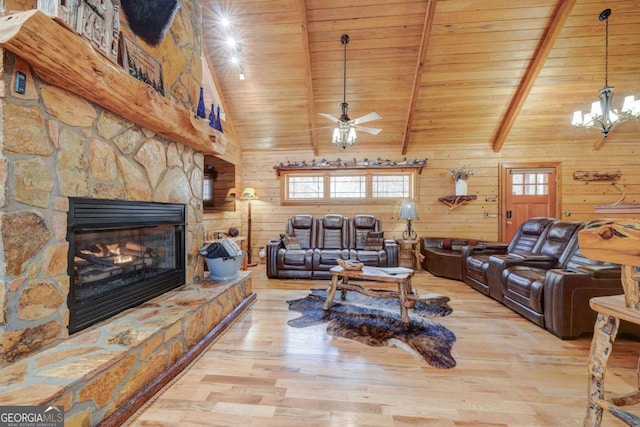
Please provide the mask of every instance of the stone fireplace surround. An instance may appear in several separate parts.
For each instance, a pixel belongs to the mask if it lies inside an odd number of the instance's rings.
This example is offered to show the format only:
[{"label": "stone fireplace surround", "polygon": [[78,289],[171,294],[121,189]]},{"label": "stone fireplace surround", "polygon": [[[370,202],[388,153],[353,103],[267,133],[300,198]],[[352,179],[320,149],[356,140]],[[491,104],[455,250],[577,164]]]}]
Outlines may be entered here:
[{"label": "stone fireplace surround", "polygon": [[[134,123],[75,94],[39,79],[26,62],[5,52],[4,75],[13,76],[18,69],[27,75],[27,89],[24,95],[8,92],[2,100],[2,114],[0,176],[5,191],[0,194],[0,224],[4,261],[0,291],[0,405],[64,405],[66,425],[118,425],[148,397],[181,369],[256,298],[251,289],[250,273],[243,273],[239,279],[228,282],[197,281],[202,274],[202,261],[197,253],[202,241],[202,153]],[[66,214],[70,197],[82,197],[180,203],[187,205],[187,285],[69,337],[66,299],[69,289],[67,270]]]}]

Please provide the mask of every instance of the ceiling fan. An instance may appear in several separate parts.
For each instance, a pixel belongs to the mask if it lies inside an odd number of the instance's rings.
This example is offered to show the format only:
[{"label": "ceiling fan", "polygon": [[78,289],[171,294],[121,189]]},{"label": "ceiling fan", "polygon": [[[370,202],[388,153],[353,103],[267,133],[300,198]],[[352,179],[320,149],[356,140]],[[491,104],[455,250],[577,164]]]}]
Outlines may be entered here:
[{"label": "ceiling fan", "polygon": [[359,124],[383,118],[378,113],[374,112],[369,113],[361,117],[351,120],[348,115],[348,104],[346,101],[346,46],[350,40],[348,34],[343,34],[340,40],[344,47],[344,60],[343,83],[343,101],[341,104],[341,114],[339,118],[329,114],[323,113],[318,114],[336,123],[336,126],[333,132],[332,142],[337,147],[344,149],[353,145],[357,137],[356,130],[376,135],[382,131],[382,129],[362,126]]}]

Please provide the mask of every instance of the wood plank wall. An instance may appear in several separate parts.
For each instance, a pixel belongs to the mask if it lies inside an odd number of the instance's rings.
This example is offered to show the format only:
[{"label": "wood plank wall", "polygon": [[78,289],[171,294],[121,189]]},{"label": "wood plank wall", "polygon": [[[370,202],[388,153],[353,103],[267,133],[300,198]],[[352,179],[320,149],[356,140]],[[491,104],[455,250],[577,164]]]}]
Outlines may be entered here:
[{"label": "wood plank wall", "polygon": [[[640,203],[640,123],[631,122],[621,125],[628,128],[611,136],[600,150],[595,150],[594,145],[599,139],[598,131],[594,131],[587,136],[580,134],[572,141],[508,141],[500,153],[494,153],[490,146],[468,145],[462,144],[448,145],[425,141],[420,143],[425,149],[408,152],[407,158],[429,158],[428,164],[419,176],[419,192],[418,209],[420,220],[413,223],[420,236],[463,237],[494,240],[498,239],[499,217],[485,217],[485,212],[498,213],[498,202],[486,201],[487,196],[499,196],[498,171],[500,163],[552,161],[561,163],[561,210],[563,219],[584,221],[611,215],[602,215],[595,212],[595,206],[611,204],[618,200],[620,192],[608,182],[586,182],[574,181],[573,174],[576,170],[595,170],[603,172],[621,171],[622,176],[618,183],[623,186],[627,195],[623,203]],[[281,206],[280,201],[280,182],[272,166],[280,162],[310,160],[314,158],[310,150],[301,150],[300,153],[256,152],[244,152],[241,164],[242,185],[256,188],[260,200],[252,202],[252,254],[257,260],[258,249],[284,231],[286,219],[296,213],[319,215],[334,213],[352,215],[364,212],[374,214],[382,219],[385,236],[400,237],[406,222],[398,220],[399,205],[358,205],[346,203],[334,205]],[[447,170],[466,165],[475,171],[468,181],[468,193],[477,195],[477,200],[452,210],[437,200],[441,196],[454,194],[454,185]],[[398,150],[378,153],[358,152],[356,148],[346,153],[327,150],[315,159],[379,157],[398,160],[404,157],[397,154]],[[242,234],[246,236],[247,220],[247,202],[238,202],[242,223]],[[632,214],[621,214],[614,217],[639,217]],[[566,211],[572,212],[569,217],[563,216]]]}]

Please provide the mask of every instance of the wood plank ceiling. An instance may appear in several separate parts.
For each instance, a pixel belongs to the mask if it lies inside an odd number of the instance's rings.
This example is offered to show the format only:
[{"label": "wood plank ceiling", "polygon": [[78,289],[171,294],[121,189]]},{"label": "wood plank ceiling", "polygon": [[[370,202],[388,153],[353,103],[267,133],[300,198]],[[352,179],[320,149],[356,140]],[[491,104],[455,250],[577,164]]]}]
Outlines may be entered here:
[{"label": "wood plank ceiling", "polygon": [[[334,150],[330,143],[332,123],[317,113],[323,112],[338,117],[343,96],[343,48],[341,34],[348,34],[346,69],[346,99],[352,120],[375,110],[382,118],[365,125],[384,129],[377,135],[358,132],[357,146],[366,151],[391,147],[399,153],[428,149],[430,142],[478,144],[498,152],[512,141],[530,140],[533,135],[542,142],[586,138],[598,143],[600,132],[578,133],[568,124],[575,109],[589,110],[605,80],[605,24],[597,19],[603,9],[612,8],[609,24],[609,84],[615,87],[614,105],[619,109],[626,94],[640,95],[640,0],[413,0],[227,0],[203,0],[203,44],[206,58],[224,107],[227,132],[233,134],[244,152],[272,151],[321,153]],[[239,55],[246,80],[238,80],[239,67],[230,65],[230,50],[224,44],[227,30],[241,42]],[[228,14],[233,23],[229,30],[220,29],[220,16]]]}]

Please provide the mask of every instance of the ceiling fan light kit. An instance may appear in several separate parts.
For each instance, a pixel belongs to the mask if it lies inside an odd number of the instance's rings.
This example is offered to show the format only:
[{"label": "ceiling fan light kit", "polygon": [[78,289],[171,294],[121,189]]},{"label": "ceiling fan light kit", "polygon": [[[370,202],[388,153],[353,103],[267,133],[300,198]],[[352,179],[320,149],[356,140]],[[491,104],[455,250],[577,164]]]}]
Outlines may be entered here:
[{"label": "ceiling fan light kit", "polygon": [[609,44],[608,19],[611,14],[611,9],[605,9],[599,15],[599,21],[605,21],[605,86],[599,90],[599,100],[592,103],[591,111],[583,115],[581,111],[573,112],[572,125],[578,128],[584,128],[590,130],[597,125],[600,130],[606,138],[610,132],[617,124],[630,120],[640,120],[640,99],[635,100],[633,95],[625,97],[621,111],[614,109],[612,105],[613,95],[613,87],[608,85],[608,46]]},{"label": "ceiling fan light kit", "polygon": [[373,112],[359,118],[351,120],[348,115],[348,104],[346,101],[346,47],[349,41],[349,34],[343,34],[340,40],[344,48],[343,86],[343,102],[340,104],[341,108],[341,114],[339,119],[329,114],[323,113],[318,114],[337,123],[333,131],[332,138],[332,142],[336,148],[344,150],[353,146],[357,138],[357,130],[376,135],[383,129],[366,127],[360,126],[359,124],[379,119],[382,117],[377,113]]}]

